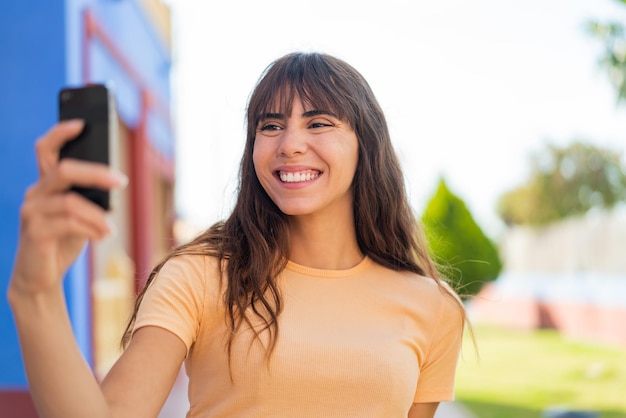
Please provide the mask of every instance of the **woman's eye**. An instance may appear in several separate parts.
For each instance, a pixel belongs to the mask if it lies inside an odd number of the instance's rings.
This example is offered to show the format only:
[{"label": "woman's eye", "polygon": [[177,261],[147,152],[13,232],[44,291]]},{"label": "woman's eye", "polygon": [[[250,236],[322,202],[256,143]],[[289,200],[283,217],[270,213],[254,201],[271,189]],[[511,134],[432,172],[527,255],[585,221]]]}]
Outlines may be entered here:
[{"label": "woman's eye", "polygon": [[276,131],[281,129],[281,127],[275,124],[269,123],[262,125],[260,128],[261,131]]},{"label": "woman's eye", "polygon": [[333,125],[327,122],[314,122],[309,125],[311,128],[315,128],[328,127]]}]

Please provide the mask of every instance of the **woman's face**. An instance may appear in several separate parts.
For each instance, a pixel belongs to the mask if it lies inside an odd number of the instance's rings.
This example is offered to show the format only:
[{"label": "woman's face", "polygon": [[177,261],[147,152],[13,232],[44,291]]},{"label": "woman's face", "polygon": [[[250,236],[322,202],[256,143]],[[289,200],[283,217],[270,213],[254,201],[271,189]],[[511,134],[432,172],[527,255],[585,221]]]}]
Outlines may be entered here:
[{"label": "woman's face", "polygon": [[253,160],[256,174],[261,184],[270,197],[283,213],[294,216],[315,215],[346,216],[346,211],[352,212],[352,183],[358,162],[358,140],[351,126],[345,121],[340,120],[327,109],[315,109],[305,108],[299,98],[295,97],[290,115],[276,114],[267,114],[262,116],[257,126],[253,152]]}]

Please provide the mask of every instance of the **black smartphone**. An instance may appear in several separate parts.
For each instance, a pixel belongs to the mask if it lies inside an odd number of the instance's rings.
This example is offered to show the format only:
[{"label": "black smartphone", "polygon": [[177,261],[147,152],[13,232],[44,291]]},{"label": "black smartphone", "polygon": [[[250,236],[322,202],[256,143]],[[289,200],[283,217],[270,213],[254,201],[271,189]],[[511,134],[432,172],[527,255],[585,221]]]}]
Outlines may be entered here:
[{"label": "black smartphone", "polygon": [[[64,144],[60,151],[60,159],[67,158],[72,158],[112,165],[115,155],[115,140],[117,132],[117,121],[113,94],[110,88],[103,84],[92,84],[78,87],[67,87],[60,90],[58,98],[59,102],[59,120],[82,119],[85,123],[83,131],[74,139]],[[111,208],[111,199],[109,191],[95,188],[72,187],[71,190],[78,193],[107,210]]]}]

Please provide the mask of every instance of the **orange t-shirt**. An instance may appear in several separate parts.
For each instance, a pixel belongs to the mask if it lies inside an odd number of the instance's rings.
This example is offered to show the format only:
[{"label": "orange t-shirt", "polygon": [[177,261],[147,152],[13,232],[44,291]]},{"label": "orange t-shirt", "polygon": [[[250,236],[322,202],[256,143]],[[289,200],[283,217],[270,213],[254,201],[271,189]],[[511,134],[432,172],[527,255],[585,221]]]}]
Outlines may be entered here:
[{"label": "orange t-shirt", "polygon": [[460,305],[431,279],[411,273],[393,271],[377,264],[367,257],[355,267],[345,270],[321,270],[290,263],[277,279],[283,301],[277,343],[271,357],[267,360],[265,349],[267,333],[262,333],[261,341],[254,339],[251,329],[242,327],[233,341],[230,369],[226,346],[228,331],[217,259],[201,256],[178,256],[167,262],[146,293],[139,310],[135,329],[147,326],[159,326],[178,336],[189,349],[185,364],[188,377],[190,409],[186,417],[247,417],[353,417],[406,418],[412,403],[449,401],[453,399],[453,383],[461,342],[463,323]]}]

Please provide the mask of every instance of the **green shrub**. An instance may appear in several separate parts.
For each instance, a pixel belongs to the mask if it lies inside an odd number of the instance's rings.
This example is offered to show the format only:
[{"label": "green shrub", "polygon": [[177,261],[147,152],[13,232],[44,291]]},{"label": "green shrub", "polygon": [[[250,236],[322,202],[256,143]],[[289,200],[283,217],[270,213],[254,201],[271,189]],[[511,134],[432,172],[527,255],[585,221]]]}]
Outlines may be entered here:
[{"label": "green shrub", "polygon": [[437,189],[427,206],[422,218],[431,253],[435,261],[439,264],[440,272],[454,284],[459,292],[464,298],[478,293],[484,284],[497,278],[502,268],[502,264],[496,247],[492,241],[486,236],[471,215],[464,202],[450,191],[442,178]]}]

